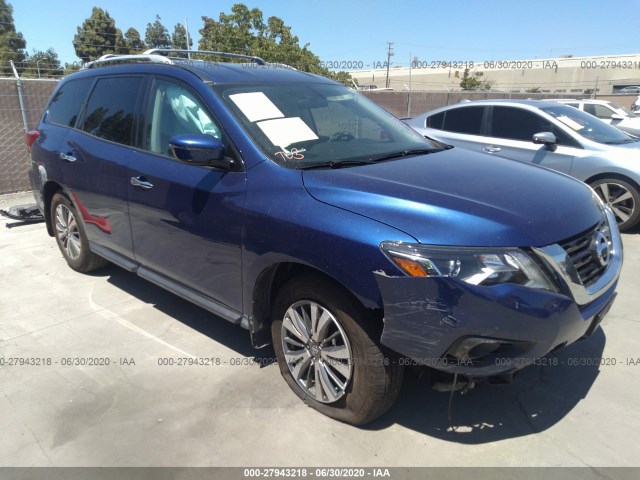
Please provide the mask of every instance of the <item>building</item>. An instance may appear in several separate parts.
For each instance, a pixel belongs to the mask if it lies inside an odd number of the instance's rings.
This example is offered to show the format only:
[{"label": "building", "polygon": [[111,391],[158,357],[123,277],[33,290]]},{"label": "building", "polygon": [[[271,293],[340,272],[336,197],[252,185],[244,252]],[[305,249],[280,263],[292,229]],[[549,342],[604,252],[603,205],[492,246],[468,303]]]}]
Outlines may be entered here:
[{"label": "building", "polygon": [[[461,90],[460,83],[466,68],[468,73],[484,83],[492,91],[518,93],[551,93],[571,95],[596,93],[600,95],[615,94],[627,86],[640,86],[640,54],[575,57],[568,55],[556,58],[525,60],[455,61],[424,61],[414,58],[410,67],[399,67],[391,65],[389,69],[389,87],[395,91],[438,91],[453,92]],[[387,64],[382,62],[374,62],[374,69],[366,70],[357,70],[349,72],[358,83],[369,88],[385,88],[387,81]]]}]

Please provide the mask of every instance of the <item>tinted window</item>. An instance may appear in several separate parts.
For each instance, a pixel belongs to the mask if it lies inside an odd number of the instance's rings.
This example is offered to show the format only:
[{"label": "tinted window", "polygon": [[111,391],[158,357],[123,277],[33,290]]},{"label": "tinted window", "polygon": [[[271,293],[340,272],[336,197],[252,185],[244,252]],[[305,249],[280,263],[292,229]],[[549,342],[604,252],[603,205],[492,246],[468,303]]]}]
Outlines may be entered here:
[{"label": "tinted window", "polygon": [[138,100],[140,87],[142,79],[131,77],[117,77],[115,78],[103,78],[98,81],[88,101],[84,122],[83,130],[95,136],[126,145],[133,145],[133,131],[135,116],[135,108]]},{"label": "tinted window", "polygon": [[85,79],[73,80],[64,83],[52,98],[48,108],[48,120],[52,123],[65,126],[74,127],[82,106],[93,80],[90,77]]},{"label": "tinted window", "polygon": [[491,136],[513,140],[532,141],[532,136],[536,133],[547,131],[552,131],[552,127],[551,123],[535,113],[526,110],[515,108],[494,106],[492,111],[491,132]]},{"label": "tinted window", "polygon": [[611,119],[611,116],[615,113],[605,106],[597,104],[594,105],[595,109],[595,114],[598,118],[605,119]]},{"label": "tinted window", "polygon": [[154,84],[150,98],[149,113],[147,117],[146,138],[145,148],[153,152],[173,156],[169,146],[170,137],[181,134],[208,134],[222,140],[221,130],[198,97],[188,89],[180,85],[162,80],[158,80]]},{"label": "tinted window", "polygon": [[428,127],[436,129],[441,129],[443,128],[445,112],[442,112],[437,114],[430,116],[426,119],[426,127]]},{"label": "tinted window", "polygon": [[482,120],[484,111],[484,107],[464,107],[446,111],[444,122],[443,130],[452,132],[479,135],[481,132]]}]

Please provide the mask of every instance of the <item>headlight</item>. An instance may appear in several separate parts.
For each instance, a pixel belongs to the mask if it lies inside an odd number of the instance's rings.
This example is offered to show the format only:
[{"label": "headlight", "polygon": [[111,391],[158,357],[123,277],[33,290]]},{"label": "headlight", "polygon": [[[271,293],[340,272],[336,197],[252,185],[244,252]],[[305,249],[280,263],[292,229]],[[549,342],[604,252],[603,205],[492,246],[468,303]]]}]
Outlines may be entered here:
[{"label": "headlight", "polygon": [[512,283],[532,288],[537,288],[557,292],[558,288],[550,278],[526,252],[517,248],[480,248],[427,246],[423,245],[389,241],[381,243],[380,247],[387,257],[403,271],[411,276],[452,277],[474,285],[489,286],[507,283]]}]

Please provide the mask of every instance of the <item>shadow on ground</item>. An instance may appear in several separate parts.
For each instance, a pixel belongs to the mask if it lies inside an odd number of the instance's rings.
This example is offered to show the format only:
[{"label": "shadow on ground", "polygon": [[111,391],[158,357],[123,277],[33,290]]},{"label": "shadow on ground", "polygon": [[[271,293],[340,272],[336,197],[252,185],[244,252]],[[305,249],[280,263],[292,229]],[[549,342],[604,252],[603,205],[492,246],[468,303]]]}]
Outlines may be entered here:
[{"label": "shadow on ground", "polygon": [[377,430],[396,423],[408,428],[440,439],[463,444],[480,444],[533,434],[546,430],[564,418],[588,393],[599,373],[598,361],[601,357],[606,341],[603,330],[599,328],[591,337],[575,343],[541,360],[542,365],[531,365],[518,372],[512,384],[502,385],[477,384],[475,388],[464,394],[454,393],[451,412],[452,416],[451,429],[448,419],[448,409],[449,393],[437,393],[431,387],[431,382],[411,371],[407,376],[398,400],[394,406],[387,414],[366,428]]},{"label": "shadow on ground", "polygon": [[110,266],[104,269],[91,273],[91,275],[108,277],[108,282],[131,295],[151,305],[163,313],[179,321],[185,325],[220,343],[233,350],[240,355],[255,359],[257,364],[266,366],[270,363],[266,360],[276,357],[271,346],[257,350],[252,347],[248,331],[217,316],[129,272],[114,266]]}]

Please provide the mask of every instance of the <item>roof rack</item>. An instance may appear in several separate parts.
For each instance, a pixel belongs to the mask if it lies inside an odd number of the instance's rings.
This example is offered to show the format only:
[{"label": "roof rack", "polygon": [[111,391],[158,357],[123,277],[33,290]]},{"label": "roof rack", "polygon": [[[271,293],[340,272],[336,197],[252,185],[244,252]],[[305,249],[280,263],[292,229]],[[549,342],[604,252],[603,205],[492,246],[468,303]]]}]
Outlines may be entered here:
[{"label": "roof rack", "polygon": [[93,61],[84,64],[83,69],[93,68],[99,66],[105,66],[111,64],[113,64],[143,62],[156,63],[167,63],[169,64],[174,63],[170,58],[160,55],[148,55],[144,54],[126,55],[106,54]]},{"label": "roof rack", "polygon": [[260,57],[224,52],[178,49],[150,49],[140,54],[126,55],[110,54],[106,54],[93,61],[84,64],[83,69],[88,69],[103,66],[126,63],[135,63],[142,62],[155,63],[174,64],[181,61],[190,60],[189,58],[179,57],[172,57],[164,54],[176,53],[206,55],[248,60],[259,65],[267,65],[266,61]]},{"label": "roof rack", "polygon": [[[229,58],[242,59],[251,61],[256,63],[259,65],[267,65],[266,61],[260,57],[225,52],[197,50],[175,49],[149,49],[144,52],[144,55],[159,55],[173,53],[180,53],[188,55],[194,54],[203,55],[217,56]],[[177,57],[181,60],[185,59],[181,57]],[[164,57],[167,58],[176,58],[174,57]]]}]

